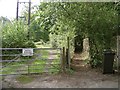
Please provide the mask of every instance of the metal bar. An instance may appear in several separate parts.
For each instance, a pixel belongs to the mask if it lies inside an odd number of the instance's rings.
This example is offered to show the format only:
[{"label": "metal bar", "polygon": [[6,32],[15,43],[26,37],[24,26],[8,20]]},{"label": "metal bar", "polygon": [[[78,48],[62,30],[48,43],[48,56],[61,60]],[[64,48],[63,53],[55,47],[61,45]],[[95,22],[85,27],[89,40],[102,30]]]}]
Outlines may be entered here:
[{"label": "metal bar", "polygon": [[[20,71],[29,71],[24,69],[22,70],[20,69],[16,71],[12,71],[12,69],[10,73],[13,72],[15,72],[17,73],[18,72]],[[2,72],[8,72],[8,70],[2,70]]]},{"label": "metal bar", "polygon": [[13,74],[0,74],[0,76],[4,76],[13,75],[27,75],[29,73],[21,73],[15,74],[17,73]]},{"label": "metal bar", "polygon": [[[18,65],[13,65],[5,67],[1,67],[0,71],[1,70],[3,69],[1,68],[9,68],[18,66],[19,67],[24,65],[26,64],[20,64]],[[26,66],[25,65],[25,67],[26,67]]]},{"label": "metal bar", "polygon": [[[28,69],[31,70],[43,70],[42,73],[44,71],[43,68],[34,68],[32,69]],[[56,69],[54,67],[52,68],[46,68],[49,69]]]},{"label": "metal bar", "polygon": [[47,59],[41,58],[39,59],[46,60],[58,60],[60,58],[51,59]]},{"label": "metal bar", "polygon": [[[20,73],[8,74],[0,74],[0,76],[4,76],[11,75],[27,75],[29,73],[26,72],[24,73]],[[48,72],[50,71],[44,71],[44,70],[41,72],[32,72],[31,70],[30,74],[39,73],[43,73]],[[29,69],[32,70],[43,70],[41,69]],[[21,71],[28,71],[26,70],[18,70]],[[55,69],[53,68],[47,68],[50,69]]]},{"label": "metal bar", "polygon": [[[11,65],[4,68],[12,67],[19,66],[27,65],[25,64],[21,64],[17,65]],[[28,66],[23,66],[26,67]]]},{"label": "metal bar", "polygon": [[[10,75],[8,76],[13,75],[28,75],[28,73],[21,73],[19,74],[0,74],[0,76],[7,76]],[[34,72],[35,73],[30,73],[33,74],[38,74]]]},{"label": "metal bar", "polygon": [[[0,55],[1,56],[17,56],[22,54],[3,54],[5,55]],[[61,53],[54,53],[52,54],[48,54],[51,55],[57,55]],[[36,55],[41,55],[39,54],[33,54]]]},{"label": "metal bar", "polygon": [[[23,62],[24,61],[28,62],[36,59],[29,59],[27,60],[0,60],[0,62]],[[48,59],[40,58],[40,60],[58,60],[59,58],[52,59]]]},{"label": "metal bar", "polygon": [[[17,72],[21,71],[29,71],[24,69],[20,69],[18,70],[17,71]],[[26,72],[26,73],[27,73],[28,72]]]},{"label": "metal bar", "polygon": [[[28,64],[32,67],[33,66],[46,65],[61,65],[59,64],[36,64],[32,65],[34,64]],[[19,66],[20,66],[26,65],[24,64],[20,64],[18,65],[12,65],[4,68],[14,67]],[[1,71],[2,69],[3,68],[5,67],[1,67]],[[26,67],[27,66],[25,66],[25,67]]]},{"label": "metal bar", "polygon": [[[40,60],[58,60],[59,58],[52,59],[46,58],[40,58]],[[32,59],[30,60],[34,60],[36,59]]]},{"label": "metal bar", "polygon": [[5,55],[0,55],[1,56],[17,56],[22,54],[3,54]]},{"label": "metal bar", "polygon": [[34,50],[58,50],[62,48],[60,48],[34,48]]},{"label": "metal bar", "polygon": [[59,53],[52,53],[49,55],[57,55],[61,53]]},{"label": "metal bar", "polygon": [[23,4],[28,3],[30,2],[28,2],[18,2],[21,3],[25,3]]},{"label": "metal bar", "polygon": [[22,50],[24,48],[0,48],[0,50],[20,50],[21,49]]},{"label": "metal bar", "polygon": [[[37,72],[31,72],[31,74],[35,74],[42,73],[47,73],[51,71],[49,71],[45,70],[47,71]],[[59,71],[58,69],[57,71]]]},{"label": "metal bar", "polygon": [[[22,57],[22,54],[3,54],[5,55],[0,55],[1,56],[17,56],[21,55]],[[36,54],[36,53],[33,55],[39,55],[40,57],[40,54]]]},{"label": "metal bar", "polygon": [[28,60],[0,60],[0,62],[23,62]]},{"label": "metal bar", "polygon": [[35,65],[31,64],[30,66],[34,66],[43,65],[61,65],[59,64],[33,64]]},{"label": "metal bar", "polygon": [[28,49],[41,50],[57,50],[58,49],[58,50],[62,48],[1,48],[0,49],[1,50],[17,50]]},{"label": "metal bar", "polygon": [[[47,65],[45,64],[36,64],[34,65],[29,65],[29,70],[32,70],[30,69],[30,67],[35,66],[43,65]],[[17,69],[17,71],[28,71],[28,70],[22,69]],[[3,71],[6,72],[9,70],[5,70],[1,69],[2,73]],[[61,65],[59,64],[47,64],[49,65]],[[43,67],[40,68],[39,66],[38,68],[37,66],[37,70],[39,68],[39,69],[43,69]],[[13,65],[9,67],[14,67],[18,65]],[[34,69],[36,68],[36,67],[33,67],[32,71]],[[26,68],[27,69],[28,65]],[[49,66],[49,68],[50,67],[52,66]],[[22,67],[22,64],[21,65]],[[24,65],[24,64],[23,63],[23,65]],[[52,68],[53,68],[54,67],[52,67]]]},{"label": "metal bar", "polygon": [[[0,74],[0,76],[4,76],[11,75],[21,75],[19,74],[23,75],[27,75],[28,73],[28,72],[24,72],[26,73],[20,73],[8,74]],[[38,68],[34,69],[28,69],[31,70],[43,70],[42,73],[46,72],[46,71],[45,71],[41,68],[38,69]],[[29,75],[30,74],[37,73],[41,73],[39,72],[34,72],[36,71],[32,72],[33,71],[29,72]],[[21,71],[29,71],[27,70],[17,70],[18,72]],[[46,68],[49,69],[55,69],[53,68]],[[50,71],[47,71],[47,73],[48,72]]]}]

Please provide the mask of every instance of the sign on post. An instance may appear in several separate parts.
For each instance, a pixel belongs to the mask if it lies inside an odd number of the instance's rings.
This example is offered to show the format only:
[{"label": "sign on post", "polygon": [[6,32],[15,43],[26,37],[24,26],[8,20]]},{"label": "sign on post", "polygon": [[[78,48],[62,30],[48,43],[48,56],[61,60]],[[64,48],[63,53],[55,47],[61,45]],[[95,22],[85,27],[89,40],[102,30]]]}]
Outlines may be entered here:
[{"label": "sign on post", "polygon": [[33,49],[22,49],[22,56],[33,56]]}]

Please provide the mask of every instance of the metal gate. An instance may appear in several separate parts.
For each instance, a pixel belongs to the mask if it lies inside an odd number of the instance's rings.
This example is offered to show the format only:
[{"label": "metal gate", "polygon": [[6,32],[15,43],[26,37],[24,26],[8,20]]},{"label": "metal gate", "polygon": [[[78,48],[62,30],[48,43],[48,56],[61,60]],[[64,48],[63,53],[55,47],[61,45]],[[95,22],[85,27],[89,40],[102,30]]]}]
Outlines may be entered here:
[{"label": "metal gate", "polygon": [[61,48],[0,48],[0,49],[2,52],[2,54],[0,56],[2,59],[1,61],[0,59],[0,68],[1,66],[0,71],[0,75],[15,75],[24,74],[41,73],[46,72],[50,73],[55,72],[59,72],[61,68],[62,53]]}]

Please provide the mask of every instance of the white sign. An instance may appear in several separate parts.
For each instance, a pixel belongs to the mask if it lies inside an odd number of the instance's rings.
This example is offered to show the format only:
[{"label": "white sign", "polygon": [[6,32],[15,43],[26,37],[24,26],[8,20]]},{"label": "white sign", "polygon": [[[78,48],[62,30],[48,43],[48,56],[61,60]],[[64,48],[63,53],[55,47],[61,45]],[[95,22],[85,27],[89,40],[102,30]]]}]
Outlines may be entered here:
[{"label": "white sign", "polygon": [[22,55],[25,56],[33,56],[33,49],[22,49]]}]

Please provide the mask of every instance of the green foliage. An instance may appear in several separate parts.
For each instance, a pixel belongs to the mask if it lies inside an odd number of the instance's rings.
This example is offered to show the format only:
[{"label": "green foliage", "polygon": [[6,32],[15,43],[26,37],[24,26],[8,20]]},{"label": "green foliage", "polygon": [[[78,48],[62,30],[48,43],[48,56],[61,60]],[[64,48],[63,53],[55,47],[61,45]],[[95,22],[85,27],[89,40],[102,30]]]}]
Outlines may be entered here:
[{"label": "green foliage", "polygon": [[31,47],[35,47],[35,46],[32,40],[28,40],[28,36],[27,38],[28,33],[28,29],[26,27],[28,26],[25,26],[22,22],[18,22],[14,21],[14,22],[11,23],[13,24],[6,24],[2,29],[2,47],[5,48],[26,48],[27,46],[27,48]]},{"label": "green foliage", "polygon": [[53,16],[53,10],[52,12],[48,12],[52,10],[51,9],[49,5],[50,4],[43,3],[39,6],[33,7],[36,9],[32,15],[31,13],[31,20],[30,31],[30,35],[32,39],[36,42],[41,41],[39,40],[43,40],[45,42],[49,41],[49,35],[50,31],[49,33],[50,28],[54,25],[56,18],[55,17],[55,13]]},{"label": "green foliage", "polygon": [[[92,5],[91,9],[92,8],[94,8],[94,11],[91,11],[90,17],[88,18],[94,18],[92,19],[93,21],[89,20],[87,21],[92,23],[91,24],[87,24],[87,25],[89,28],[87,32],[88,32],[88,36],[90,41],[90,53],[91,59],[90,63],[92,67],[102,66],[100,65],[102,65],[103,55],[103,50],[106,49],[114,49],[115,51],[116,45],[116,38],[114,37],[114,33],[117,33],[117,27],[118,23],[117,20],[116,16],[117,18],[117,13],[114,9],[114,7],[109,7],[109,4],[111,3],[103,3],[96,5],[98,4]],[[97,8],[101,6],[102,6],[101,8]]]},{"label": "green foliage", "polygon": [[55,25],[50,29],[51,33],[49,35],[50,41],[50,45],[51,43],[52,47],[57,48],[62,48],[63,47],[68,48],[67,37],[69,37],[70,41],[69,40],[70,44],[70,50],[72,54],[74,50],[74,42],[75,32],[72,26],[69,26],[65,25],[64,27],[63,23],[57,23],[59,24]]},{"label": "green foliage", "polygon": [[[92,67],[101,66],[103,54],[103,50],[109,48],[114,49],[116,48],[115,43],[116,41],[114,36],[116,35],[117,31],[118,20],[117,19],[117,12],[115,9],[115,4],[111,2],[109,3],[101,2],[103,3],[89,2],[84,3],[78,2],[71,2],[73,3],[67,2],[61,2],[56,3],[42,3],[37,7],[35,12],[32,15],[31,32],[31,36],[33,36],[34,41],[38,41],[42,39],[45,42],[49,40],[53,47],[63,47],[63,46],[67,48],[67,37],[70,37],[70,51],[73,52],[74,50],[74,39],[76,36],[80,36],[80,38],[83,38],[88,37],[90,41],[90,54],[91,58],[90,63]],[[79,38],[78,37],[77,42],[80,42]]]}]

